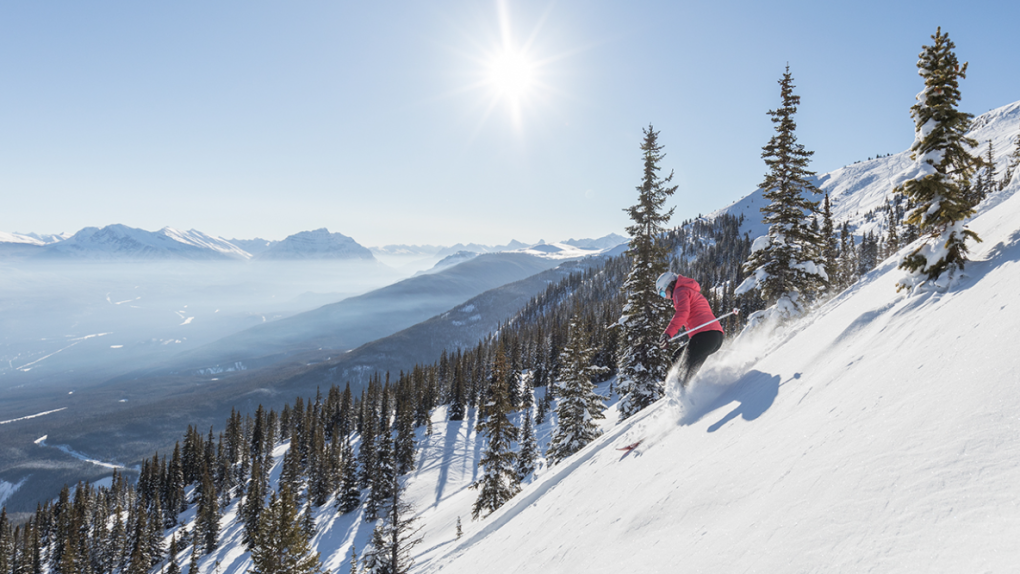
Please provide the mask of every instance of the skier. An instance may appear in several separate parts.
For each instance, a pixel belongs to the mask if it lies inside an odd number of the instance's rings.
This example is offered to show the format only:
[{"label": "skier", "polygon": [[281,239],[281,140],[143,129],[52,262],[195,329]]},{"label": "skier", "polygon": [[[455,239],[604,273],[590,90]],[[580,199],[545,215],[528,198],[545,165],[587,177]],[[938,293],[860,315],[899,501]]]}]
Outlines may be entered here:
[{"label": "skier", "polygon": [[[675,311],[674,316],[659,339],[659,347],[666,349],[669,343],[683,328],[685,331],[680,340],[687,343],[679,375],[681,385],[686,386],[703,364],[708,356],[719,350],[725,337],[722,327],[715,317],[707,300],[700,292],[700,286],[694,279],[678,275],[667,271],[658,277],[655,284],[658,294],[663,297],[672,300]],[[695,331],[685,332],[687,328],[693,328]]]}]

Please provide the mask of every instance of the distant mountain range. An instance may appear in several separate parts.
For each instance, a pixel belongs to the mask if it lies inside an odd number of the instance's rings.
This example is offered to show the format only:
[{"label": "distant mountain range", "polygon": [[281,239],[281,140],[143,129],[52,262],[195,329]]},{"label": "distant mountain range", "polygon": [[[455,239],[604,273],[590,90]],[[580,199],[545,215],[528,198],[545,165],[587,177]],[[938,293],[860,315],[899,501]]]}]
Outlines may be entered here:
[{"label": "distant mountain range", "polygon": [[281,241],[258,239],[226,239],[209,235],[197,230],[183,231],[168,227],[152,232],[115,223],[102,228],[87,227],[72,235],[63,234],[47,235],[0,232],[0,258],[112,260],[311,260],[318,259],[375,261],[375,254],[397,257],[417,257],[436,260],[436,266],[429,273],[444,269],[480,254],[503,252],[521,252],[555,258],[571,258],[606,250],[627,242],[627,238],[614,233],[598,239],[568,240],[560,243],[548,244],[542,241],[532,246],[513,239],[506,245],[457,244],[449,247],[428,245],[388,245],[384,247],[365,248],[352,238],[340,233],[331,233],[325,228],[297,233]]},{"label": "distant mountain range", "polygon": [[208,235],[196,230],[182,231],[169,227],[152,232],[115,223],[102,228],[87,227],[71,236],[0,233],[0,255],[46,259],[127,260],[162,260],[173,259],[196,260],[285,260],[340,259],[375,260],[371,252],[351,238],[339,233],[330,233],[326,228],[294,234],[279,242],[260,239],[244,240],[229,240]]}]

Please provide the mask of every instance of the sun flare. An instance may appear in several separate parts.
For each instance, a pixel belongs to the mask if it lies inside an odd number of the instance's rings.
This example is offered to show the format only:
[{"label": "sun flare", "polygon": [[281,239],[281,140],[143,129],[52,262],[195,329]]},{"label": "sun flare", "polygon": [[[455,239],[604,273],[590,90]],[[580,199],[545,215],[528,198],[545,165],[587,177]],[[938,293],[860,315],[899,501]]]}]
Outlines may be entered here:
[{"label": "sun flare", "polygon": [[515,104],[530,91],[534,84],[534,64],[521,52],[505,51],[496,55],[489,64],[488,75],[488,81],[497,94]]}]

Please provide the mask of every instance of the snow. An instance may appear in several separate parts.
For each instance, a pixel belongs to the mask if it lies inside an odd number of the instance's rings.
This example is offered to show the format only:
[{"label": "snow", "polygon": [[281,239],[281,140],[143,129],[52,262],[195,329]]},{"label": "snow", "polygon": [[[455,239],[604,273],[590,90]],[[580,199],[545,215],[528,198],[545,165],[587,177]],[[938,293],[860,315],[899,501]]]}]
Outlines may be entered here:
[{"label": "snow", "polygon": [[[797,324],[766,337],[745,335],[710,360],[687,394],[677,392],[617,427],[529,487],[464,540],[426,565],[422,572],[519,572],[826,571],[939,572],[1011,571],[1020,555],[1016,542],[1020,528],[1020,362],[1014,346],[1020,334],[1020,307],[1012,293],[1020,279],[1020,195],[1014,195],[969,224],[986,240],[976,248],[967,275],[952,291],[903,296],[894,289],[900,274],[891,260]],[[642,445],[628,454],[615,450],[642,438]]]},{"label": "snow", "polygon": [[[470,521],[482,447],[472,410],[464,421],[446,421],[445,407],[433,413],[434,435],[418,434],[417,469],[405,477],[406,496],[422,520],[424,541],[416,550],[416,573],[585,572],[1003,572],[1015,570],[1020,551],[1020,357],[1015,350],[1020,331],[1020,304],[1014,294],[1020,275],[1020,185],[1020,179],[985,202],[968,226],[985,240],[972,247],[971,261],[956,284],[941,290],[896,292],[902,272],[888,259],[854,285],[797,322],[778,327],[768,321],[734,338],[710,360],[685,392],[670,384],[665,398],[623,422],[612,405],[600,425],[604,434],[573,456],[550,468],[542,460],[520,494],[484,520]],[[833,198],[835,220],[851,219],[858,232],[874,229],[864,213],[884,204],[890,190],[917,167],[906,152],[838,169],[818,179]],[[328,571],[346,571],[352,543],[362,552],[374,527],[359,512],[339,516],[330,502],[315,511],[316,533],[312,540]],[[224,510],[220,548],[201,559],[201,572],[242,574],[252,565],[242,546],[236,499]],[[977,120],[971,137],[1003,140],[1016,134],[1019,103],[986,113]],[[724,211],[759,217],[760,191]],[[556,416],[534,428],[539,445],[547,446]],[[278,481],[287,444],[276,446],[271,481]],[[640,440],[630,452],[618,449]],[[455,535],[459,518],[465,534]],[[188,562],[183,548],[177,562]],[[1000,155],[1013,150],[1000,144]]]},{"label": "snow", "polygon": [[4,502],[20,488],[28,479],[26,476],[16,483],[12,483],[0,480],[0,507],[4,506]]},{"label": "snow", "polygon": [[4,421],[0,421],[0,425],[13,423],[16,422],[35,418],[61,411],[66,409],[68,407],[64,407],[52,410],[38,413]]}]

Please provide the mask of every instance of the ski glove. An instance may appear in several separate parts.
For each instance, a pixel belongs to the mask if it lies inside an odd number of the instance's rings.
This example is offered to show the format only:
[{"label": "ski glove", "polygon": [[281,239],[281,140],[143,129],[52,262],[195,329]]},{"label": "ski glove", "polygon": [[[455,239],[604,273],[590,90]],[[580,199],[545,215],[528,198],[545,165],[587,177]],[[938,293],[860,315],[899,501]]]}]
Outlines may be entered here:
[{"label": "ski glove", "polygon": [[658,346],[663,349],[667,349],[670,338],[666,332],[663,332],[660,336],[658,342]]}]

